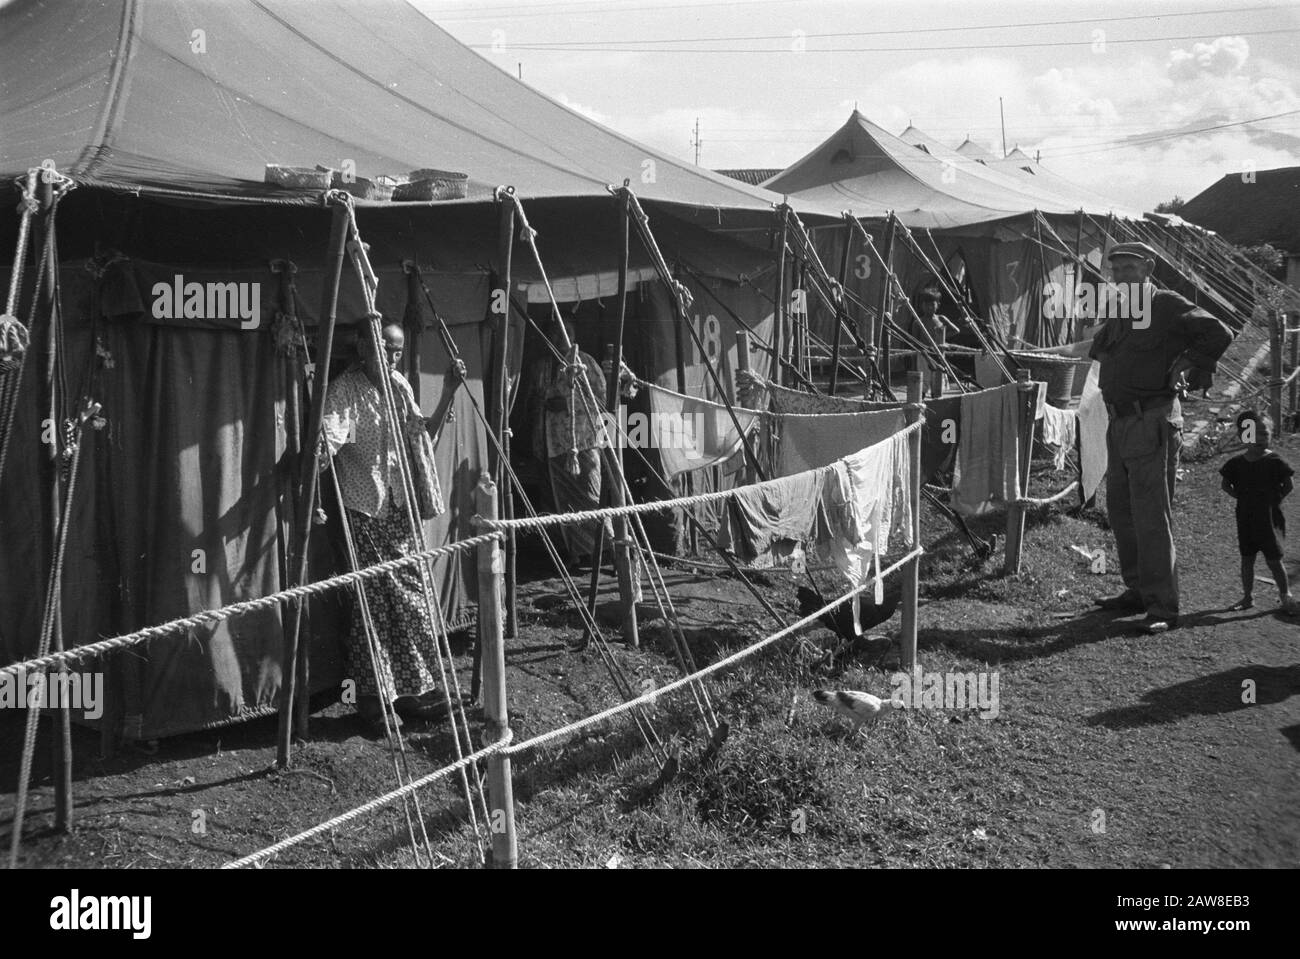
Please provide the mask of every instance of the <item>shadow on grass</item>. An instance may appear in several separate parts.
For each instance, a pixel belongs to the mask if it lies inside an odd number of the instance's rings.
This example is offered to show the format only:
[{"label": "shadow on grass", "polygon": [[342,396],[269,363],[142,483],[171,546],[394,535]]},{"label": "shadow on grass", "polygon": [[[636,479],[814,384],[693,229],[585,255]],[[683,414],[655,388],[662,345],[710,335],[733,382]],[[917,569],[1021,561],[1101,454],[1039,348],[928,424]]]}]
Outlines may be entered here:
[{"label": "shadow on grass", "polygon": [[[1089,717],[1088,724],[1115,730],[1165,724],[1194,716],[1210,716],[1230,713],[1260,705],[1277,704],[1300,692],[1300,663],[1287,666],[1243,665],[1230,670],[1198,678],[1146,693],[1143,697],[1143,703],[1104,711]],[[1243,685],[1247,680],[1254,683],[1254,702],[1243,702]]]},{"label": "shadow on grass", "polygon": [[1075,618],[1032,627],[1007,626],[984,628],[940,629],[923,629],[918,634],[918,648],[945,648],[988,663],[1004,663],[1050,656],[1062,651],[1135,631],[1133,624],[1117,618],[1115,613],[1097,610],[1085,612]]},{"label": "shadow on grass", "polygon": [[1283,727],[1279,730],[1287,739],[1296,751],[1300,753],[1300,724],[1296,724],[1288,727]]}]

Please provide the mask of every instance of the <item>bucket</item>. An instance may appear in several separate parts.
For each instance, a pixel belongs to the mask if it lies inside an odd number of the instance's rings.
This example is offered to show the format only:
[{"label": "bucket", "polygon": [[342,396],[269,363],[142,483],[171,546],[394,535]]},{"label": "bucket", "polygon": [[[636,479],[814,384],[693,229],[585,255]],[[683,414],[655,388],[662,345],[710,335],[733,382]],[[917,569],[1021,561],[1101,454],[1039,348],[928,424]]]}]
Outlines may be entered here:
[{"label": "bucket", "polygon": [[1046,382],[1046,401],[1055,407],[1065,409],[1070,407],[1076,371],[1080,364],[1079,360],[1071,357],[1026,353],[1014,353],[1016,360],[1029,369],[1033,380]]}]

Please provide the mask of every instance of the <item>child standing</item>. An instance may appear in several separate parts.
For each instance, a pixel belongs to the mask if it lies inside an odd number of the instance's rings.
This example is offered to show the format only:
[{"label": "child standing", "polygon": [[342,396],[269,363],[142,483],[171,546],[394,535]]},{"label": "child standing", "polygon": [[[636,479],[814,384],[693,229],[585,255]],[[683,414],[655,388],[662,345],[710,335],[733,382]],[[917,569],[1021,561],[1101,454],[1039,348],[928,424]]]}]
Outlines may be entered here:
[{"label": "child standing", "polygon": [[1247,609],[1253,606],[1254,571],[1257,553],[1262,552],[1277,584],[1283,611],[1294,616],[1300,609],[1290,592],[1287,575],[1282,562],[1282,541],[1285,536],[1285,520],[1280,503],[1293,489],[1293,469],[1275,452],[1268,447],[1271,436],[1271,422],[1268,417],[1253,411],[1244,411],[1236,418],[1238,433],[1247,450],[1231,459],[1221,468],[1223,490],[1236,500],[1236,520],[1240,554],[1243,597],[1232,609]]}]

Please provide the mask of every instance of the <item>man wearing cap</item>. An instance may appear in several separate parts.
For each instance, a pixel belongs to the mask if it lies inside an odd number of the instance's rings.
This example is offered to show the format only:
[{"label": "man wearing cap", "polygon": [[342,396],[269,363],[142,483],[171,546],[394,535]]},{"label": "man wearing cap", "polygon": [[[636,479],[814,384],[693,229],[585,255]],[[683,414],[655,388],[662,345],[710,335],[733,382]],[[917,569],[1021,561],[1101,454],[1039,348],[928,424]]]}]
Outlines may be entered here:
[{"label": "man wearing cap", "polygon": [[1089,355],[1100,362],[1099,386],[1108,411],[1106,500],[1109,522],[1114,533],[1125,590],[1119,595],[1095,601],[1105,609],[1147,613],[1142,630],[1155,634],[1177,627],[1179,607],[1172,511],[1176,472],[1182,432],[1181,395],[1187,390],[1208,389],[1218,360],[1234,337],[1225,325],[1175,292],[1155,289],[1150,279],[1156,258],[1155,251],[1145,243],[1121,243],[1111,249],[1108,259],[1118,297],[1111,297],[1105,323],[1096,335]]}]

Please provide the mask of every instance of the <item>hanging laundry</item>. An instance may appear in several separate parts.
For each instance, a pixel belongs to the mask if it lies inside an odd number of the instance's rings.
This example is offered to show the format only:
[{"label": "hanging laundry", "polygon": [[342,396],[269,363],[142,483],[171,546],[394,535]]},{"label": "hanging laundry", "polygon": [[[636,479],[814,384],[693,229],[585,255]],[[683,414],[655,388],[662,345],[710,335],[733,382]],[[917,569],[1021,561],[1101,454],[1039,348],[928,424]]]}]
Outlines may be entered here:
[{"label": "hanging laundry", "polygon": [[1107,450],[1106,439],[1109,417],[1099,386],[1099,363],[1094,361],[1089,369],[1077,411],[1083,494],[1085,501],[1094,495],[1107,470]]},{"label": "hanging laundry", "polygon": [[961,395],[962,432],[958,448],[951,502],[954,509],[965,515],[977,515],[989,511],[993,504],[1013,501],[1021,496],[1019,476],[1021,467],[1018,414],[1021,403],[1017,384]]},{"label": "hanging laundry", "polygon": [[1054,466],[1058,471],[1064,468],[1068,451],[1074,448],[1077,435],[1078,416],[1074,410],[1056,408],[1049,404],[1043,408],[1042,439],[1045,444],[1056,447]]},{"label": "hanging laundry", "polygon": [[867,412],[824,414],[788,414],[775,416],[775,425],[779,431],[777,462],[777,474],[787,476],[828,465],[839,459],[872,446],[902,429],[906,424],[904,412],[900,409]]},{"label": "hanging laundry", "polygon": [[[835,563],[852,587],[860,586],[874,575],[876,579],[874,603],[879,607],[884,601],[884,585],[880,575],[884,555],[889,551],[891,539],[897,539],[909,546],[913,543],[910,492],[913,479],[908,444],[910,431],[903,431],[835,463],[823,475],[819,518],[818,554]],[[856,596],[852,605],[855,629],[858,633],[859,604]]]},{"label": "hanging laundry", "polygon": [[750,565],[767,566],[777,559],[790,557],[795,550],[814,537],[824,470],[813,470],[775,480],[741,488],[728,501],[719,535],[719,544]]},{"label": "hanging laundry", "polygon": [[800,414],[856,412],[898,408],[903,404],[899,402],[878,402],[855,398],[812,393],[768,383],[765,389],[772,413]]},{"label": "hanging laundry", "polygon": [[[664,477],[670,480],[678,474],[723,462],[742,449],[742,439],[725,406],[674,392],[652,384],[644,384],[649,392],[651,415],[649,442],[659,450]],[[733,406],[736,416],[746,433],[750,433],[762,417],[758,412]],[[633,437],[633,426],[629,423],[629,438]]]}]

